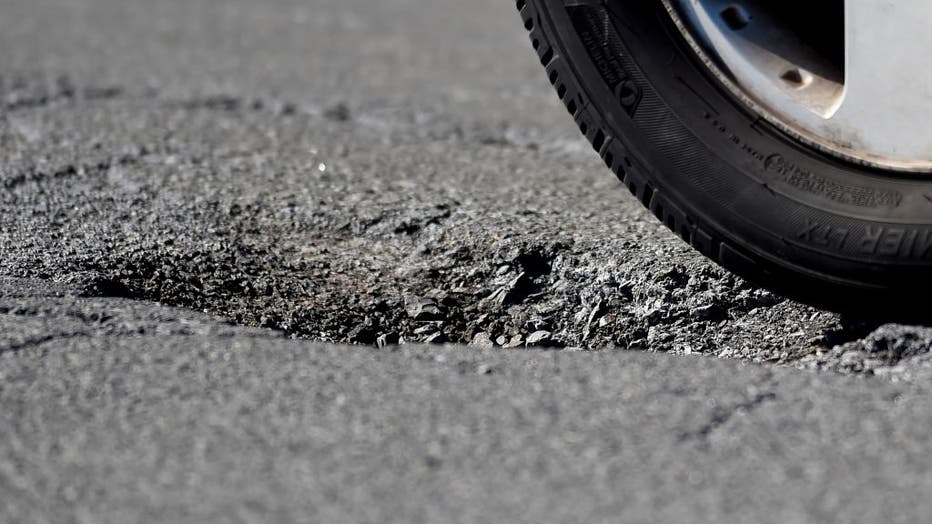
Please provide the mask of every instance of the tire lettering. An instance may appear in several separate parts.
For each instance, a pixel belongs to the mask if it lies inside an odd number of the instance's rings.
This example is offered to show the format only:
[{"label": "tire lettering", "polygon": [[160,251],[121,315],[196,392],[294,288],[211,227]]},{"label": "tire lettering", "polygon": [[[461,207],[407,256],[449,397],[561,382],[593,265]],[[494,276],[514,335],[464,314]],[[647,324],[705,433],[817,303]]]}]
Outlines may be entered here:
[{"label": "tire lettering", "polygon": [[914,258],[923,259],[928,258],[932,249],[932,230],[926,230],[921,233],[921,238],[916,245],[915,249],[911,251]]},{"label": "tire lettering", "polygon": [[820,224],[809,219],[806,226],[798,233],[797,238],[807,243],[820,247],[839,249],[840,250],[844,248],[849,236],[849,230],[841,228],[836,228]]},{"label": "tire lettering", "polygon": [[888,229],[881,240],[878,251],[878,254],[885,256],[893,256],[898,254],[902,248],[905,232],[903,229],[895,228],[897,229]]},{"label": "tire lettering", "polygon": [[779,153],[765,154],[743,140],[715,116],[707,112],[703,115],[707,122],[729,142],[754,161],[768,177],[776,183],[772,187],[783,186],[841,204],[863,208],[898,208],[904,200],[903,194],[898,191],[844,183],[837,180],[809,170],[792,162]]},{"label": "tire lettering", "polygon": [[890,257],[900,256],[917,260],[929,259],[932,254],[932,230],[924,230],[908,229],[900,227],[870,226],[865,228],[865,232],[856,245],[857,251],[862,254]]},{"label": "tire lettering", "polygon": [[877,228],[869,226],[866,228],[867,233],[860,243],[860,252],[867,254],[876,254],[878,245],[883,234],[883,228]]},{"label": "tire lettering", "polygon": [[574,11],[574,24],[589,55],[603,79],[612,90],[618,102],[628,115],[634,117],[644,96],[643,90],[625,62],[630,60],[619,36],[610,21],[608,13],[603,7],[579,6]]}]

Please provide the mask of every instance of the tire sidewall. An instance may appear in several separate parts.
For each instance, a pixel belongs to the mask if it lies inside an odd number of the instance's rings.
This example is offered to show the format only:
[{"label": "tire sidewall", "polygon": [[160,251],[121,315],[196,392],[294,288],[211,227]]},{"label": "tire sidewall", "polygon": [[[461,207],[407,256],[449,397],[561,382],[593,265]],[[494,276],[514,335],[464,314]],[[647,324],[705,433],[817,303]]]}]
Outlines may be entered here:
[{"label": "tire sidewall", "polygon": [[[551,31],[557,36],[559,51],[567,56],[583,92],[579,100],[600,118],[608,133],[624,141],[631,168],[647,173],[656,193],[661,194],[685,215],[754,260],[763,261],[763,269],[750,276],[757,281],[776,270],[831,285],[875,291],[916,285],[916,278],[927,274],[932,258],[932,181],[921,176],[890,173],[845,162],[803,145],[752,113],[721,86],[686,43],[659,2],[624,1],[611,3],[609,20],[626,57],[612,65],[593,48],[589,27],[573,19],[562,2],[545,2]],[[627,82],[627,97],[619,97],[617,79]],[[607,67],[619,69],[611,76],[616,85],[608,81]],[[631,106],[633,84],[638,102]],[[604,54],[619,52],[605,47]],[[606,47],[610,39],[602,34]]]}]

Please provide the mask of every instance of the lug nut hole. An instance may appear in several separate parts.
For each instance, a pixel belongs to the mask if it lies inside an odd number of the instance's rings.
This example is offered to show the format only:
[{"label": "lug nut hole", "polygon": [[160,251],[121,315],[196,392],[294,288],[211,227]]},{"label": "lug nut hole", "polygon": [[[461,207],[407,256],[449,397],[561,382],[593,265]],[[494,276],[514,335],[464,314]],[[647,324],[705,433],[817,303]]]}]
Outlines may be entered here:
[{"label": "lug nut hole", "polygon": [[736,31],[745,28],[750,22],[750,16],[745,9],[738,5],[732,5],[721,11],[721,16],[723,20],[729,28]]}]

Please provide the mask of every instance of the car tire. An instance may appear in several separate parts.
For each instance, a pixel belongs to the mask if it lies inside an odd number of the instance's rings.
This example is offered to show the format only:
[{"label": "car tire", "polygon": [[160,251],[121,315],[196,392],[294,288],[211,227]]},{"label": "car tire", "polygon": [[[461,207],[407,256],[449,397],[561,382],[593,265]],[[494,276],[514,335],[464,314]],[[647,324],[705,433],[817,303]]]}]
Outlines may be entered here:
[{"label": "car tire", "polygon": [[885,313],[915,312],[914,301],[905,299],[932,287],[932,177],[885,171],[849,162],[809,147],[758,117],[725,89],[690,47],[659,0],[517,0],[517,8],[550,81],[583,134],[628,189],[668,227],[703,254],[746,279],[787,296],[839,311]]}]

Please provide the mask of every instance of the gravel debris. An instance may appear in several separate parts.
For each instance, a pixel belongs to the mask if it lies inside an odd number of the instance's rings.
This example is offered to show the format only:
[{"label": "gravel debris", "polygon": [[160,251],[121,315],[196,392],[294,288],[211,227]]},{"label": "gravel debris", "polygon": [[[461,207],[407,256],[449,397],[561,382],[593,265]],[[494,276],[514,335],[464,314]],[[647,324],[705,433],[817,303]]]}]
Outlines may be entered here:
[{"label": "gravel debris", "polygon": [[[784,299],[744,281],[703,258],[668,231],[613,179],[558,106],[546,82],[528,82],[539,71],[529,51],[527,60],[494,65],[508,29],[504,23],[493,30],[477,26],[497,43],[465,76],[431,74],[430,89],[421,77],[386,76],[350,89],[339,76],[288,68],[279,71],[295,89],[275,89],[266,74],[232,83],[210,78],[211,72],[170,61],[161,66],[196,85],[232,85],[216,93],[155,83],[144,60],[128,61],[108,80],[69,74],[32,56],[37,68],[7,67],[0,83],[0,186],[0,242],[6,248],[0,263],[0,275],[79,283],[83,296],[132,298],[208,312],[245,326],[273,328],[299,338],[384,347],[399,343],[461,344],[670,352],[870,374],[890,367],[875,363],[871,346],[878,321],[847,319]],[[890,347],[920,346],[926,333],[904,325],[892,332],[920,338],[891,339]],[[893,360],[882,350],[880,361],[907,365],[925,354],[906,350]],[[842,358],[847,343],[872,356]],[[7,45],[24,53],[33,47]],[[475,48],[460,57],[477,57]]]}]

